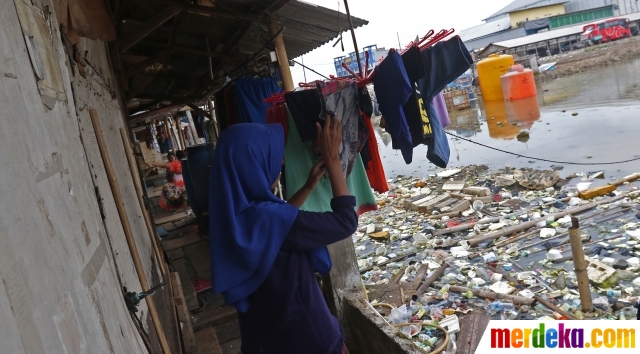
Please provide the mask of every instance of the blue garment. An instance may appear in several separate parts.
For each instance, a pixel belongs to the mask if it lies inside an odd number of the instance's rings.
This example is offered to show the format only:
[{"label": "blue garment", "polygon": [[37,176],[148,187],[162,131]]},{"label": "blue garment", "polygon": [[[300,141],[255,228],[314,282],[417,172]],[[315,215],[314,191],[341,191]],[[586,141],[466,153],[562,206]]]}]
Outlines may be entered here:
[{"label": "blue garment", "polygon": [[428,148],[427,159],[439,167],[446,168],[450,155],[450,150],[446,134],[440,120],[436,118],[435,108],[432,103],[434,97],[445,88],[448,84],[456,79],[469,69],[473,61],[468,51],[459,36],[456,36],[451,39],[443,42],[438,43],[432,47],[426,49],[421,52],[426,72],[426,76],[418,81],[418,87],[422,98],[429,116],[432,129],[432,137],[427,142]]},{"label": "blue garment", "polygon": [[[271,270],[277,255],[298,214],[298,208],[288,204],[274,195],[270,188],[280,174],[284,155],[284,134],[282,126],[278,124],[237,124],[228,128],[221,134],[214,152],[210,174],[209,200],[210,204],[210,241],[212,288],[213,293],[222,293],[226,303],[236,307],[239,312],[246,312],[250,306],[248,298],[263,282]],[[308,252],[317,270],[326,274],[330,269],[330,260],[328,250],[324,246]]]},{"label": "blue garment", "polygon": [[270,97],[272,93],[282,92],[282,88],[277,85],[277,80],[271,77],[259,78],[253,78],[242,76],[235,80],[235,87],[241,119],[242,123],[255,123],[266,124],[266,111],[270,104],[264,103],[264,99]]},{"label": "blue garment", "polygon": [[314,249],[350,237],[357,228],[357,218],[354,208],[356,202],[354,196],[341,196],[331,200],[331,212],[316,212],[300,211],[282,245],[271,271],[260,287],[248,297],[251,305],[247,313],[239,313],[240,328],[243,354],[341,354],[344,340],[337,319],[331,315],[319,287],[313,271],[313,267],[305,250]]},{"label": "blue garment", "polygon": [[379,104],[379,108],[386,123],[386,129],[397,143],[398,148],[400,149],[404,159],[407,164],[412,163],[413,150],[413,146],[409,129],[403,107],[411,95],[413,89],[406,72],[400,54],[392,48],[389,52],[387,57],[375,68],[375,72],[373,80],[375,93]]}]

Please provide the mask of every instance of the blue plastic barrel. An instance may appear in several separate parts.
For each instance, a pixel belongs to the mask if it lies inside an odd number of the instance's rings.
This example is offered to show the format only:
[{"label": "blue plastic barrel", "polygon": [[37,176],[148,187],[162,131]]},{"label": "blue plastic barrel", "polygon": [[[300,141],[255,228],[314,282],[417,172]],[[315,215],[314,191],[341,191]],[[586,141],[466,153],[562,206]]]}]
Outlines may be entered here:
[{"label": "blue plastic barrel", "polygon": [[188,160],[186,158],[181,160],[182,170],[183,177],[184,181],[189,204],[192,210],[197,217],[200,217],[202,214],[202,210],[198,202],[189,170]]},{"label": "blue plastic barrel", "polygon": [[209,200],[209,172],[214,150],[214,143],[206,143],[188,147],[186,151],[188,162],[188,167],[193,187],[193,191],[198,204],[202,212],[208,212]]}]

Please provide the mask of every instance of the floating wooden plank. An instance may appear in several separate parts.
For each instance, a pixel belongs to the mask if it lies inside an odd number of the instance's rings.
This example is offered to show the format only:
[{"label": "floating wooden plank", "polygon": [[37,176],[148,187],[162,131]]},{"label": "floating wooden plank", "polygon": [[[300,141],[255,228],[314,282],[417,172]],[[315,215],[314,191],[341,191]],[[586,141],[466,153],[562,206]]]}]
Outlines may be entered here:
[{"label": "floating wooden plank", "polygon": [[207,327],[197,332],[196,331],[197,343],[197,354],[222,354],[222,351],[219,345],[219,341],[213,327]]},{"label": "floating wooden plank", "polygon": [[191,315],[186,306],[186,301],[183,294],[180,276],[177,272],[171,273],[172,279],[172,283],[174,298],[174,302],[178,313],[178,317],[181,324],[184,350],[186,354],[193,353],[197,353],[196,337],[193,328]]},{"label": "floating wooden plank", "polygon": [[428,201],[425,203],[420,204],[417,206],[417,210],[422,213],[430,212],[434,209],[436,205],[450,198],[450,196],[447,192],[433,199]]},{"label": "floating wooden plank", "polygon": [[202,240],[198,233],[196,228],[196,230],[185,234],[177,238],[172,239],[168,240],[162,240],[161,243],[165,251],[169,251],[189,245],[197,242]]},{"label": "floating wooden plank", "polygon": [[489,316],[478,314],[472,314],[464,316],[460,320],[460,331],[457,338],[457,354],[473,354],[475,353],[481,339],[490,320]]},{"label": "floating wooden plank", "polygon": [[407,198],[404,202],[404,207],[405,209],[409,209],[411,208],[411,204],[417,201],[427,198],[429,196],[428,192],[427,194],[421,194]]},{"label": "floating wooden plank", "polygon": [[446,181],[442,187],[442,190],[449,191],[458,191],[462,190],[465,186],[466,185],[466,181]]},{"label": "floating wooden plank", "polygon": [[453,198],[450,198],[434,206],[434,210],[442,211],[444,209],[449,208],[454,204],[458,202],[458,200]]},{"label": "floating wooden plank", "polygon": [[418,206],[427,202],[435,199],[439,197],[435,195],[432,196],[428,196],[421,199],[419,199],[413,202],[411,202],[410,207],[411,210],[418,210]]},{"label": "floating wooden plank", "polygon": [[180,264],[174,264],[174,267],[179,275],[181,283],[182,289],[181,288],[185,301],[184,303],[189,311],[196,309],[200,306],[199,305],[196,292],[192,285],[191,281],[191,277],[188,272],[184,263]]},{"label": "floating wooden plank", "polygon": [[209,308],[193,316],[193,326],[196,331],[203,329],[208,326],[216,326],[231,322],[232,321],[237,320],[238,316],[236,310],[231,306],[225,306],[218,308]]},{"label": "floating wooden plank", "polygon": [[599,196],[605,195],[612,192],[616,190],[618,188],[614,185],[606,185],[604,186],[598,187],[591,189],[579,192],[579,197],[583,199],[590,199]]}]

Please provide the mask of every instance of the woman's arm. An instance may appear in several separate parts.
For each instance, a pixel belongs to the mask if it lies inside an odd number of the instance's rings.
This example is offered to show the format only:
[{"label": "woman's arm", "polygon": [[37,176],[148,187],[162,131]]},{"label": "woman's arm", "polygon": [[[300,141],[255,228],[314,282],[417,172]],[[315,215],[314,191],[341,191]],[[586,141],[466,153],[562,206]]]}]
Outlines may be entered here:
[{"label": "woman's arm", "polygon": [[147,161],[147,165],[153,166],[154,167],[158,167],[168,169],[170,168],[170,164],[168,163],[149,162],[148,163]]},{"label": "woman's arm", "polygon": [[288,201],[289,204],[296,206],[299,208],[302,206],[308,197],[315,188],[320,179],[324,173],[324,162],[320,161],[313,166],[311,170],[307,181],[300,190],[297,191]]}]

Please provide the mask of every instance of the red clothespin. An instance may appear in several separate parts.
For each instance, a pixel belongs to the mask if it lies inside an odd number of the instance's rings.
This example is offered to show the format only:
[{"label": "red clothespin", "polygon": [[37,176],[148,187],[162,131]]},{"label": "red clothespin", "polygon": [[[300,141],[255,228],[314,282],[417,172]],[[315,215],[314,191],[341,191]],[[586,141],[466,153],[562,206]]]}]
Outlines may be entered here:
[{"label": "red clothespin", "polygon": [[284,102],[284,93],[272,93],[270,97],[267,98],[262,102],[267,103],[275,103]]},{"label": "red clothespin", "polygon": [[424,45],[420,46],[420,49],[423,50],[435,44],[445,38],[449,36],[455,32],[455,29],[451,28],[453,29],[447,30],[441,30],[440,32]]},{"label": "red clothespin", "polygon": [[427,32],[427,34],[420,39],[419,39],[417,43],[413,41],[412,41],[399,53],[402,55],[412,47],[416,46],[419,47],[433,35],[436,32],[432,29]]}]

